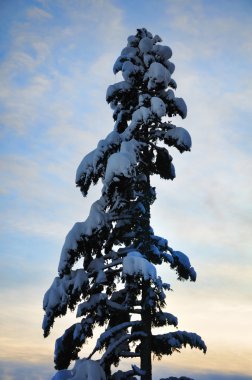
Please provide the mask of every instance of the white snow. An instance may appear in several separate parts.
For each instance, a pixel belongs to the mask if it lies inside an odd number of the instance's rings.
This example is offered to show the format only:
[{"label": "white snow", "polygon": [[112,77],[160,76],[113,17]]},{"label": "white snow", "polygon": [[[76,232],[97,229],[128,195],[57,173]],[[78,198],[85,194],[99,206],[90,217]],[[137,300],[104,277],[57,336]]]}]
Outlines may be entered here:
[{"label": "white snow", "polygon": [[136,251],[132,251],[127,254],[127,256],[123,258],[123,274],[133,276],[137,275],[141,275],[146,280],[151,279],[155,282],[157,275],[155,266],[145,259],[140,252]]},{"label": "white snow", "polygon": [[96,361],[83,359],[78,359],[80,360],[76,360],[75,365],[72,370],[63,370],[59,371],[53,376],[52,380],[69,380],[67,379],[76,380],[106,380],[106,377],[104,372],[100,365]]},{"label": "white snow", "polygon": [[115,131],[110,132],[105,139],[99,141],[97,148],[85,156],[79,165],[76,174],[76,182],[78,182],[81,178],[84,175],[88,176],[97,171],[97,165],[98,161],[102,159],[106,152],[114,146],[118,146],[121,142],[121,138],[119,133]]},{"label": "white snow", "polygon": [[132,164],[136,164],[137,162],[136,158],[141,144],[136,140],[134,139],[129,140],[131,141],[123,141],[121,145],[120,152],[126,154],[130,157]]},{"label": "white snow", "polygon": [[132,35],[128,37],[127,42],[128,40],[128,45],[130,46],[134,46],[133,47],[138,45],[139,41],[139,40],[136,36]]},{"label": "white snow", "polygon": [[101,198],[92,204],[89,216],[88,217],[85,222],[85,235],[91,235],[94,231],[95,230],[100,228],[106,224],[107,220],[107,216],[104,210],[105,210],[106,206],[106,201],[104,197],[101,197]]},{"label": "white snow", "polygon": [[51,286],[45,294],[43,301],[43,309],[45,310],[45,314],[42,327],[45,332],[49,329],[52,324],[55,314],[60,315],[64,314],[72,295],[80,295],[81,291],[85,284],[88,284],[88,277],[86,272],[82,269],[76,269],[78,270],[72,271],[68,275],[64,275],[62,278],[56,277],[53,282]]},{"label": "white snow", "polygon": [[148,84],[148,88],[149,90],[156,89],[156,87],[161,85],[164,88],[166,88],[170,82],[171,76],[170,72],[160,63],[157,62],[153,62],[150,66],[147,73],[146,74],[147,78],[149,78]]},{"label": "white snow", "polygon": [[172,78],[169,82],[169,86],[175,89],[177,88],[177,84],[175,80],[173,79]]},{"label": "white snow", "polygon": [[58,269],[60,273],[64,270],[68,262],[69,256],[69,250],[77,250],[77,242],[81,240],[81,235],[87,235],[89,236],[96,230],[103,227],[107,222],[107,216],[105,212],[106,205],[106,201],[104,197],[102,197],[92,204],[89,216],[88,217],[85,222],[77,222],[69,232],[66,237],[62,250]]},{"label": "white snow", "polygon": [[166,112],[166,107],[163,101],[158,97],[152,97],[151,100],[151,111],[156,115],[161,118],[163,116],[165,116]]},{"label": "white snow", "polygon": [[120,144],[121,140],[119,133],[115,131],[112,131],[112,132],[108,134],[106,138],[102,140],[100,140],[97,146],[93,160],[94,172],[98,161],[102,159],[107,150],[114,146],[118,146]]},{"label": "white snow", "polygon": [[140,67],[135,65],[131,62],[129,61],[127,61],[123,63],[122,68],[122,75],[125,81],[131,84],[134,84],[135,79],[134,78],[135,75],[142,69],[138,68]]},{"label": "white snow", "polygon": [[123,61],[122,57],[120,55],[115,62],[113,68],[113,73],[116,74],[122,69]]},{"label": "white snow", "polygon": [[70,370],[64,370],[66,369],[58,371],[53,377],[52,380],[66,380],[70,379],[72,375],[72,371]]},{"label": "white snow", "polygon": [[165,61],[171,58],[172,54],[172,52],[171,48],[167,46],[159,45],[158,44],[153,46],[152,52],[155,53],[155,54],[157,58],[161,58],[164,62]]},{"label": "white snow", "polygon": [[139,97],[139,106],[144,106],[145,104],[145,102],[149,102],[151,98],[152,97],[148,94],[140,94]]},{"label": "white snow", "polygon": [[101,198],[92,204],[89,216],[88,217],[85,222],[85,235],[91,235],[94,231],[95,230],[100,228],[106,224],[107,220],[107,216],[105,212],[106,202],[104,197],[101,197]]},{"label": "white snow", "polygon": [[192,144],[191,137],[188,131],[185,129],[181,127],[177,127],[171,129],[166,132],[164,138],[170,143],[175,146],[181,151],[186,151],[190,150]]},{"label": "white snow", "polygon": [[130,46],[131,47],[125,47],[121,52],[121,56],[127,58],[134,58],[137,54],[139,50],[138,48]]},{"label": "white snow", "polygon": [[77,317],[81,317],[83,315],[88,311],[92,310],[97,307],[100,303],[101,301],[105,301],[107,298],[107,294],[103,293],[96,293],[91,296],[89,300],[78,305],[77,313],[76,315]]},{"label": "white snow", "polygon": [[109,86],[106,93],[106,100],[109,101],[110,99],[112,100],[116,94],[122,91],[124,91],[122,92],[128,91],[131,89],[131,85],[128,82],[122,81],[120,82],[119,82]]},{"label": "white snow", "polygon": [[173,74],[175,70],[175,64],[173,62],[167,61],[166,64],[171,75],[172,74]]},{"label": "white snow", "polygon": [[103,270],[104,264],[104,258],[102,257],[98,257],[100,258],[96,258],[92,260],[88,267],[88,272],[99,272],[102,268]]},{"label": "white snow", "polygon": [[77,360],[73,369],[74,376],[70,379],[75,380],[106,380],[106,377],[104,372],[100,365],[96,362],[92,360],[88,360],[82,359],[84,360]]},{"label": "white snow", "polygon": [[161,344],[159,345],[164,346],[167,342],[168,346],[167,348],[171,347],[181,349],[184,345],[184,347],[188,344],[192,348],[197,348],[201,350],[205,353],[207,349],[207,348],[204,342],[199,335],[198,335],[194,333],[183,331],[174,331],[176,332],[171,332],[166,334],[153,336],[153,340],[156,341],[156,344]]},{"label": "white snow", "polygon": [[87,175],[91,174],[93,170],[93,160],[96,150],[93,150],[83,158],[83,159],[79,165],[76,172],[76,182],[78,182],[81,178],[81,177],[84,173]]},{"label": "white snow", "polygon": [[59,306],[66,304],[69,298],[69,289],[72,288],[72,292],[75,292],[77,290],[81,291],[82,287],[88,280],[87,273],[82,269],[78,269],[69,273],[71,274],[66,275],[62,278],[56,277],[53,282],[51,286],[45,294],[43,302],[43,306],[44,310],[48,313],[49,311],[54,309]]},{"label": "white snow", "polygon": [[176,317],[173,315],[169,313],[165,312],[161,312],[157,313],[157,316],[160,321],[166,322],[169,324],[167,325],[172,325],[176,327],[178,325],[178,321],[177,317]]},{"label": "white snow", "polygon": [[105,284],[107,280],[107,278],[105,272],[102,270],[101,269],[98,273],[97,278],[96,276],[95,282],[98,284]]},{"label": "white snow", "polygon": [[152,50],[153,46],[153,41],[152,39],[148,37],[145,37],[141,39],[139,43],[139,48],[141,52],[145,54],[150,52]]},{"label": "white snow", "polygon": [[159,35],[155,35],[153,38],[154,43],[161,42],[162,42],[162,40],[160,36]]},{"label": "white snow", "polygon": [[166,98],[169,100],[174,100],[175,99],[175,95],[173,91],[174,90],[168,89],[168,91],[166,93]]},{"label": "white snow", "polygon": [[153,56],[154,55],[148,54],[144,54],[143,59],[145,66],[148,67],[152,64],[150,63],[153,63],[155,60]]},{"label": "white snow", "polygon": [[112,181],[114,177],[119,176],[131,177],[133,175],[134,169],[131,162],[129,155],[119,152],[111,155],[108,161],[106,170],[105,174],[104,183],[108,185]]},{"label": "white snow", "polygon": [[174,251],[173,250],[172,255],[177,258],[182,265],[186,268],[190,269],[191,265],[189,260],[187,256],[183,253],[179,251]]},{"label": "white snow", "polygon": [[65,240],[64,244],[62,248],[60,260],[58,268],[59,273],[63,272],[65,268],[65,267],[68,263],[69,253],[70,250],[76,250],[78,245],[77,243],[80,239],[85,229],[85,222],[77,222],[68,233],[65,239]]},{"label": "white snow", "polygon": [[130,322],[124,322],[113,327],[107,330],[103,333],[102,333],[97,341],[96,345],[95,350],[100,350],[105,342],[114,335],[121,331],[133,326],[139,325],[142,323],[139,321],[132,321]]},{"label": "white snow", "polygon": [[187,107],[185,101],[184,102],[183,98],[175,98],[174,101],[175,104],[179,112],[178,111],[179,115],[183,118],[182,119],[186,118],[187,114]]},{"label": "white snow", "polygon": [[76,269],[75,271],[71,271],[70,274],[71,275],[67,275],[64,277],[70,277],[71,280],[70,281],[73,286],[72,292],[75,292],[76,290],[81,291],[85,283],[88,283],[88,277],[86,272],[82,269]]},{"label": "white snow", "polygon": [[[132,120],[128,127],[125,130],[122,134],[122,138],[127,141],[131,139],[134,132],[134,131],[137,127],[141,121],[138,122],[134,120]],[[136,111],[135,111],[132,116],[133,118],[133,116]],[[141,118],[140,120],[142,120]]]},{"label": "white snow", "polygon": [[115,340],[112,341],[107,348],[100,361],[101,364],[103,364],[108,357],[114,352],[115,352],[118,346],[119,348],[121,344],[128,340],[130,341],[133,340],[137,340],[139,337],[146,336],[146,333],[141,331],[137,331],[139,332],[134,332],[130,334],[126,334],[122,335],[119,339]]},{"label": "white snow", "polygon": [[197,275],[193,267],[192,267],[188,257],[183,253],[179,251],[173,251],[172,254],[173,257],[176,258],[180,265],[182,265],[188,273],[190,277],[191,280],[194,281],[196,280],[196,277]]},{"label": "white snow", "polygon": [[136,365],[132,365],[132,370],[133,368],[134,374],[135,374],[139,376],[141,376],[145,375],[146,371],[142,370],[138,367]]},{"label": "white snow", "polygon": [[104,182],[105,188],[110,184],[114,177],[120,176],[124,176],[130,178],[135,172],[135,166],[137,163],[136,154],[138,150],[139,143],[134,139],[122,142],[120,152],[115,153],[110,156],[108,160],[105,175]]},{"label": "white snow", "polygon": [[107,304],[110,309],[121,311],[127,311],[127,308],[116,302],[109,300],[107,300]]},{"label": "white snow", "polygon": [[56,307],[62,303],[65,303],[67,300],[67,295],[65,294],[65,290],[62,282],[60,278],[56,277],[53,282],[51,286],[47,291],[44,296],[43,303],[43,309],[48,313],[49,310],[53,310]]},{"label": "white snow", "polygon": [[73,340],[77,339],[81,336],[83,328],[81,323],[76,323],[75,326],[73,334]]},{"label": "white snow", "polygon": [[158,257],[160,257],[160,252],[157,246],[153,244],[150,248],[151,248],[151,252]]},{"label": "white snow", "polygon": [[107,144],[108,145],[110,146],[115,145],[119,145],[121,141],[121,139],[120,134],[114,131],[113,131],[111,132],[107,135],[107,136],[105,140]]},{"label": "white snow", "polygon": [[[141,107],[135,110],[132,115],[132,120],[128,127],[125,130],[121,135],[122,140],[129,140],[131,139],[135,129],[138,125],[142,123],[147,124],[152,122],[153,120],[153,113],[151,109],[151,108],[143,106],[141,106]],[[142,94],[139,98],[139,105],[143,104],[146,100],[151,99],[150,95],[146,94]],[[159,108],[158,112],[161,113],[160,105],[162,107],[159,103]]]},{"label": "white snow", "polygon": [[135,123],[139,123],[143,122],[146,124],[151,121],[152,117],[152,114],[150,109],[146,107],[143,106],[141,107],[135,111],[134,112],[132,116],[132,122]]}]

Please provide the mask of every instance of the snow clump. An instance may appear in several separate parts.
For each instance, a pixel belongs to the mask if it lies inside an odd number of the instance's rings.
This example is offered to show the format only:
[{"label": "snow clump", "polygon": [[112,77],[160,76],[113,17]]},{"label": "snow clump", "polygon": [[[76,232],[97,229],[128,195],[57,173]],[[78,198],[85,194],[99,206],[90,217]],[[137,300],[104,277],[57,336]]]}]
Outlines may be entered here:
[{"label": "snow clump", "polygon": [[71,370],[63,370],[59,371],[53,376],[52,380],[106,380],[106,377],[104,372],[100,365],[95,361],[91,360],[79,359],[81,360],[76,360],[74,368]]},{"label": "snow clump", "polygon": [[123,273],[124,275],[135,276],[139,275],[143,276],[144,280],[153,279],[151,280],[155,281],[157,277],[156,270],[155,266],[148,261],[148,260],[144,258],[140,252],[136,251],[132,251],[127,254],[127,255],[123,260]]}]

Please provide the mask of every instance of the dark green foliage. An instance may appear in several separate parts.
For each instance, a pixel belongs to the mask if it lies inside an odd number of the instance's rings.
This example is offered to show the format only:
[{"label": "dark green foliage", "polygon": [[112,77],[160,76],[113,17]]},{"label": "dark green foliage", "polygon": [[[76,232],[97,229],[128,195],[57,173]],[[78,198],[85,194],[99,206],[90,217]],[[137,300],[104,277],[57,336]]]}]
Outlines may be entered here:
[{"label": "dark green foliage", "polygon": [[170,179],[174,180],[175,176],[172,164],[171,165],[172,159],[172,158],[169,154],[168,150],[166,148],[156,147],[157,156],[156,157],[156,168],[157,174],[159,174],[161,178],[166,179]]}]

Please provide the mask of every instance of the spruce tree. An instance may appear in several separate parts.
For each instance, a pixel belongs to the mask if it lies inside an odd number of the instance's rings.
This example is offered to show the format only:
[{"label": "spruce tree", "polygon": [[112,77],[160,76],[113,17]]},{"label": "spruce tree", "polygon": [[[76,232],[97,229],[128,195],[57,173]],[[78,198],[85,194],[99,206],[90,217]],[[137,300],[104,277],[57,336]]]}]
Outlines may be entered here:
[{"label": "spruce tree", "polygon": [[[176,272],[179,280],[196,280],[196,273],[185,253],[171,249],[167,240],[155,234],[150,224],[150,208],[156,197],[155,188],[151,186],[151,176],[155,174],[166,180],[173,180],[176,176],[169,149],[173,147],[181,152],[190,151],[191,145],[191,137],[185,129],[174,125],[168,118],[178,115],[184,120],[187,110],[184,100],[175,96],[176,82],[171,76],[176,66],[170,61],[172,54],[171,48],[160,44],[161,38],[143,28],[137,30],[136,35],[128,37],[128,44],[122,51],[113,68],[114,73],[122,72],[123,80],[108,87],[106,98],[113,111],[114,129],[104,140],[99,141],[97,148],[84,157],[77,170],[76,182],[85,197],[91,185],[97,183],[100,178],[103,184],[101,197],[92,206],[88,218],[83,222],[76,223],[68,234],[63,247],[58,269],[59,273],[44,297],[45,316],[43,321],[44,337],[48,336],[56,317],[66,314],[68,308],[73,311],[77,307],[78,322],[67,329],[63,335],[57,339],[55,347],[55,367],[58,371],[53,379],[109,379],[113,380],[134,379],[138,376],[143,380],[152,380],[152,353],[160,358],[164,355],[169,355],[185,346],[195,347],[206,353],[206,347],[200,336],[194,333],[176,330],[156,335],[152,334],[152,327],[169,328],[178,324],[177,318],[164,310],[166,294],[171,287],[157,275],[156,266],[166,264]],[[89,338],[93,337],[93,331],[96,325],[104,326],[104,331],[100,336],[92,352],[85,353],[84,359],[79,359],[78,353]],[[117,367],[121,358],[138,358],[137,364],[125,372],[117,370],[113,373],[112,366]],[[70,362],[76,360],[73,370],[67,370]],[[99,359],[93,360],[93,354],[100,352]],[[75,263],[82,263],[81,268],[76,269]]]}]

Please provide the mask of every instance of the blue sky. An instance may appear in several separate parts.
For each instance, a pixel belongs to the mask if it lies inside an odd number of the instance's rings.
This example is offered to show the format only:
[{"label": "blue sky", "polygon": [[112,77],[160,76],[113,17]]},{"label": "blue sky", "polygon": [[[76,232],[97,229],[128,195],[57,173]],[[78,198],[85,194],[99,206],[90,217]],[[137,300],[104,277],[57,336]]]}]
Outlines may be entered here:
[{"label": "blue sky", "polygon": [[0,65],[1,87],[0,99],[1,155],[1,247],[0,380],[28,379],[35,380],[49,379],[53,372],[53,355],[54,341],[75,317],[70,315],[56,322],[54,332],[45,341],[42,337],[41,322],[43,317],[42,304],[43,295],[56,275],[59,257],[65,236],[74,223],[86,219],[91,203],[99,197],[100,186],[94,187],[87,198],[83,199],[74,182],[76,169],[83,156],[96,147],[97,141],[107,135],[113,128],[112,112],[104,100],[107,86],[121,80],[120,74],[114,76],[112,69],[113,63],[126,43],[127,36],[135,33],[137,27],[144,27],[163,38],[163,43],[171,46],[176,69],[173,76],[178,85],[177,94],[185,99],[188,107],[188,117],[184,120],[174,118],[174,124],[187,128],[192,136],[193,150],[182,155],[173,153],[177,176],[173,182],[163,182],[154,177],[158,198],[152,210],[152,224],[157,234],[169,239],[171,246],[188,254],[198,273],[197,283],[178,283],[169,268],[161,268],[160,272],[171,284],[174,291],[169,297],[168,310],[178,316],[180,329],[198,332],[209,346],[207,355],[189,350],[173,357],[154,362],[154,380],[173,375],[184,375],[204,380],[245,379],[251,378],[252,333],[251,204],[251,127],[252,1],[238,1],[134,0],[53,0],[2,0],[0,4]]}]

